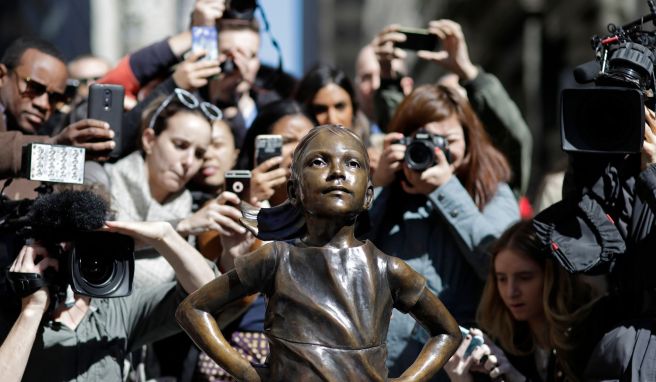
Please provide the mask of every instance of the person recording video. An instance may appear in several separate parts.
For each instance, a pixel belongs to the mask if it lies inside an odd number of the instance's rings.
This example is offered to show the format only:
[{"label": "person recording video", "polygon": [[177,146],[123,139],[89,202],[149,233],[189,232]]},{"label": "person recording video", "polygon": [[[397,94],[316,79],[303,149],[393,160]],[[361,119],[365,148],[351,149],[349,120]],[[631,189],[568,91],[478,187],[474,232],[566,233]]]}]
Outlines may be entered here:
[{"label": "person recording video", "polygon": [[[162,222],[107,222],[105,230],[130,235],[139,242],[156,248],[169,262],[176,272],[177,282],[135,290],[128,297],[106,298],[94,298],[76,294],[70,302],[56,306],[51,316],[43,316],[52,302],[44,287],[22,298],[21,312],[9,335],[6,329],[11,323],[6,311],[2,311],[2,331],[3,347],[0,353],[0,369],[5,377],[21,379],[21,365],[26,366],[22,381],[64,380],[125,380],[128,371],[124,369],[124,361],[131,351],[143,345],[176,333],[179,329],[173,317],[175,309],[182,298],[214,278],[215,273],[204,258],[173,230],[170,224]],[[50,255],[47,249],[38,244],[29,244],[24,247],[12,264],[11,271],[33,273],[43,276],[48,268],[52,268],[59,274],[65,266]]]}]

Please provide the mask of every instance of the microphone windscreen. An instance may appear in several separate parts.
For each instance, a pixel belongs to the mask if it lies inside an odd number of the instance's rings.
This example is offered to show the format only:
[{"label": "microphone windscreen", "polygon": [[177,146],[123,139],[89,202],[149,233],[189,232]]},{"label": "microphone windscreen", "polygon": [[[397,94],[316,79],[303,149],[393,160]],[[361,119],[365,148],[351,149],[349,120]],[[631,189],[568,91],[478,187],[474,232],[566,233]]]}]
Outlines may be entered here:
[{"label": "microphone windscreen", "polygon": [[575,80],[580,84],[586,84],[591,82],[595,80],[601,70],[601,67],[598,61],[592,60],[578,66],[573,70]]},{"label": "microphone windscreen", "polygon": [[90,191],[75,191],[67,190],[60,192],[44,195],[36,199],[30,210],[30,221],[34,238],[58,242],[70,240],[77,232],[94,230],[103,227],[108,207],[105,201],[98,195]]}]

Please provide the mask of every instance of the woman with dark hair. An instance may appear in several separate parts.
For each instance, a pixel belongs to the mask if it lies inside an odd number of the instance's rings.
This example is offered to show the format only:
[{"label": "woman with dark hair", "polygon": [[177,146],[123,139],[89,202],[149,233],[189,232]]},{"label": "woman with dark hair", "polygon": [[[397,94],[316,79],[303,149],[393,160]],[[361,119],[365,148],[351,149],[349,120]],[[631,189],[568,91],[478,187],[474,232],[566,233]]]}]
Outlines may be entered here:
[{"label": "woman with dark hair", "polygon": [[296,91],[295,98],[306,110],[317,125],[330,124],[337,124],[352,130],[367,144],[369,136],[368,127],[358,115],[358,103],[352,82],[342,70],[326,65],[320,64],[311,69],[300,81]]},{"label": "woman with dark hair", "polygon": [[[304,113],[302,108],[297,102],[290,100],[279,100],[271,103],[262,108],[247,133],[238,159],[237,168],[251,170],[251,202],[261,202],[267,200],[272,205],[276,205],[286,200],[286,183],[289,176],[293,150],[301,139],[313,126],[312,122]],[[257,136],[266,134],[282,135],[283,140],[282,153],[280,157],[271,158],[259,164],[255,164],[255,141]]]},{"label": "woman with dark hair", "polygon": [[[590,351],[583,351],[573,328],[577,323],[581,323],[595,302],[593,288],[565,270],[544,249],[537,238],[530,221],[522,221],[509,228],[491,248],[492,261],[477,314],[478,323],[491,340],[482,345],[468,357],[457,355],[450,360],[445,369],[452,381],[474,381],[473,373],[488,373],[492,379],[503,374],[506,381],[551,381],[580,379]],[[469,346],[469,338],[462,343],[461,348]],[[480,334],[478,330],[472,329],[473,334]],[[571,356],[579,356],[575,361]]]},{"label": "woman with dark hair", "polygon": [[[485,251],[487,245],[501,234],[505,228],[519,217],[518,207],[512,192],[506,183],[510,176],[510,170],[504,157],[491,144],[482,126],[466,100],[452,89],[437,85],[426,85],[417,88],[401,103],[390,123],[390,132],[385,139],[386,144],[377,169],[373,176],[374,185],[384,187],[379,193],[370,212],[373,242],[385,252],[403,259],[427,278],[429,288],[436,292],[461,325],[474,322],[476,310],[489,264],[489,256]],[[404,369],[422,347],[422,329],[415,326],[412,320],[398,314],[392,318],[388,338],[390,371],[398,372]],[[420,167],[415,155],[423,153],[426,164]],[[414,139],[415,149],[405,145]]]}]

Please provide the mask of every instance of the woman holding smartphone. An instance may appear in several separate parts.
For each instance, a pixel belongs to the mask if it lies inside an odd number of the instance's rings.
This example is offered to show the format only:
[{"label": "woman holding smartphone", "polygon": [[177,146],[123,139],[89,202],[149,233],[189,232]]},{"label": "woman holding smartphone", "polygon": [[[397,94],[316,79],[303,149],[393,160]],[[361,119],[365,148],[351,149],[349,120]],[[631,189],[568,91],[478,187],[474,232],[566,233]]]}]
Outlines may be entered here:
[{"label": "woman holding smartphone", "polygon": [[[481,373],[497,379],[502,375],[505,381],[548,381],[580,380],[591,349],[582,346],[591,346],[577,336],[576,325],[586,318],[590,306],[595,303],[593,289],[577,277],[566,272],[542,247],[536,237],[531,221],[522,221],[509,228],[491,249],[492,261],[477,316],[479,325],[486,335],[485,343],[473,351],[470,356],[464,356],[464,351],[473,337],[467,336],[456,353],[444,368],[452,381],[474,381],[474,374]],[[470,334],[481,334],[479,330],[471,329]]]}]

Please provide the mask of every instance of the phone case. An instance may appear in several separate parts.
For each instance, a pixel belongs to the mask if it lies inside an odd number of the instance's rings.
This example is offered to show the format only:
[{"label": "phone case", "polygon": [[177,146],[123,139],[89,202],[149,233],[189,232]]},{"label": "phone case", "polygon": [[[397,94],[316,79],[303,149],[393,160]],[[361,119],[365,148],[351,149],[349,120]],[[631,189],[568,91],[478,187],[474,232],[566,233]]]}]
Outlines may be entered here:
[{"label": "phone case", "polygon": [[421,50],[435,51],[439,49],[440,41],[435,35],[431,34],[425,29],[411,28],[401,28],[398,32],[403,34],[407,37],[405,41],[396,43],[396,46],[402,49],[418,51]]},{"label": "phone case", "polygon": [[248,170],[232,170],[225,173],[225,190],[235,193],[242,200],[249,201],[250,197],[250,186],[251,172]]},{"label": "phone case", "polygon": [[89,87],[88,110],[88,118],[104,121],[108,123],[114,132],[114,139],[116,146],[109,155],[114,158],[120,153],[122,144],[122,124],[124,93],[124,89],[122,85],[102,84],[93,84]]},{"label": "phone case", "polygon": [[255,140],[255,164],[258,165],[267,160],[273,157],[280,156],[282,155],[282,149],[283,139],[281,135],[258,135]]},{"label": "phone case", "polygon": [[218,50],[218,38],[217,29],[212,26],[196,26],[192,28],[192,52],[196,52],[202,50],[206,52],[206,53],[202,60],[217,60],[219,55]]}]

